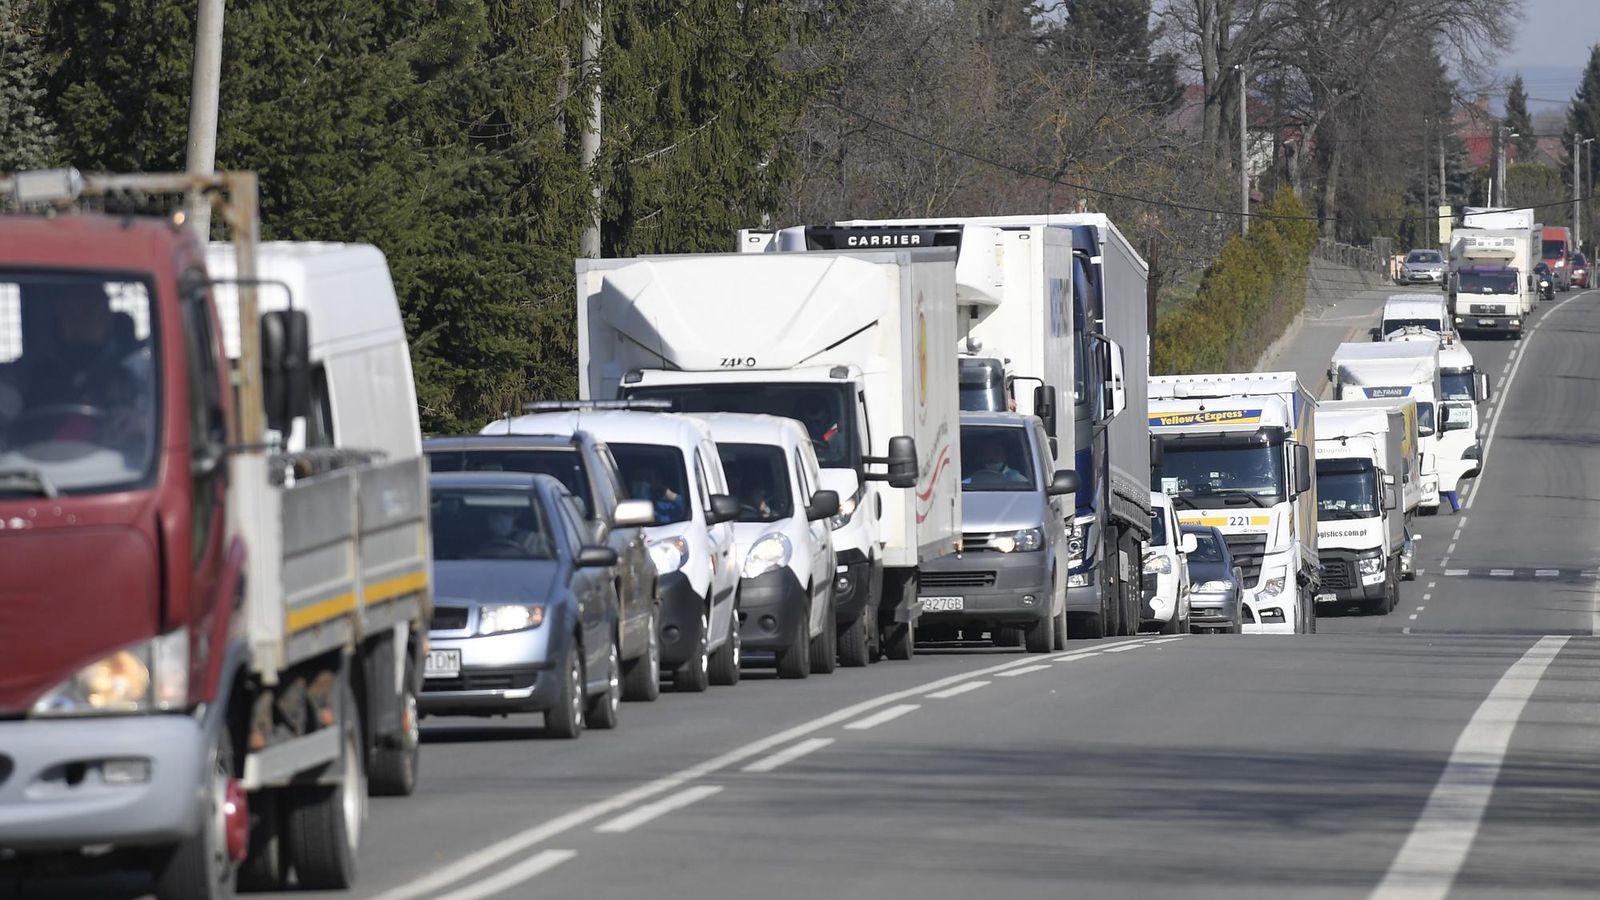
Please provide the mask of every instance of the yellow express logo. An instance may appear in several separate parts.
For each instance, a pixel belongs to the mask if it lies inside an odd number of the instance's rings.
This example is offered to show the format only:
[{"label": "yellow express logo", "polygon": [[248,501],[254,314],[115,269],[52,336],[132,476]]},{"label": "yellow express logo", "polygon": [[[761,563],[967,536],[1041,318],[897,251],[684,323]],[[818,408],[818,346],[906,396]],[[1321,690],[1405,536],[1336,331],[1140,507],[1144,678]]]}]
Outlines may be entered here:
[{"label": "yellow express logo", "polygon": [[1150,415],[1149,422],[1150,427],[1166,427],[1192,425],[1234,424],[1249,424],[1260,423],[1261,409],[1252,410],[1221,410],[1160,414]]}]

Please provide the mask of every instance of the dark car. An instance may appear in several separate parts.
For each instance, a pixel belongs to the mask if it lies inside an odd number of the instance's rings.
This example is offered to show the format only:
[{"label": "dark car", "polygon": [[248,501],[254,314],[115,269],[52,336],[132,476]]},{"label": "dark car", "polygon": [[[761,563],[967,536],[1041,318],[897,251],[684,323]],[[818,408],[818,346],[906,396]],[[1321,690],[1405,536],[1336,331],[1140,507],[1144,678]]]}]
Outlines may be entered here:
[{"label": "dark car", "polygon": [[1182,525],[1182,532],[1196,536],[1197,547],[1187,558],[1193,588],[1190,594],[1190,631],[1194,633],[1206,632],[1240,634],[1242,629],[1241,595],[1242,576],[1232,557],[1222,533],[1214,526]]},{"label": "dark car", "polygon": [[1586,255],[1580,252],[1573,254],[1571,261],[1570,280],[1572,286],[1588,288],[1589,284],[1588,265]]},{"label": "dark car", "polygon": [[616,551],[592,542],[576,500],[557,479],[548,475],[479,472],[436,474],[429,479],[435,601],[418,710],[423,714],[498,715],[543,712],[546,732],[559,737],[576,737],[584,727],[615,728],[621,694],[618,603],[615,588]]},{"label": "dark car", "polygon": [[577,501],[591,542],[609,546],[618,553],[615,589],[621,604],[620,646],[624,670],[623,699],[649,701],[659,696],[661,667],[659,578],[640,527],[654,523],[654,511],[648,502],[629,500],[610,449],[585,431],[567,435],[460,436],[428,439],[422,443],[433,472],[496,471],[545,474],[557,478]]}]

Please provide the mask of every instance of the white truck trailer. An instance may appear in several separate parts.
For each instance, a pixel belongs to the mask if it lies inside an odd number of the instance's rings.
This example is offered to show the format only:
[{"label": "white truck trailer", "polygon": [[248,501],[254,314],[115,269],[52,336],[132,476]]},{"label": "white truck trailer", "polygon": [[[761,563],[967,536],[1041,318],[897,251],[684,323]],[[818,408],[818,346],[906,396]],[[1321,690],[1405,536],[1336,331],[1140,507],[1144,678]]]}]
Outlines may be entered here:
[{"label": "white truck trailer", "polygon": [[840,564],[834,583],[841,663],[858,666],[878,657],[908,658],[912,651],[919,564],[956,551],[960,535],[960,455],[955,346],[957,325],[953,250],[935,249],[811,254],[700,254],[576,261],[581,398],[669,400],[677,411],[768,413],[802,421],[817,444],[824,488],[837,491],[842,503],[833,534]]},{"label": "white truck trailer", "polygon": [[1443,490],[1441,478],[1443,452],[1440,447],[1439,419],[1450,414],[1439,409],[1442,390],[1439,365],[1439,345],[1437,341],[1395,341],[1379,343],[1343,343],[1336,349],[1328,375],[1335,388],[1335,399],[1386,399],[1409,397],[1417,402],[1417,429],[1422,457],[1422,497],[1419,509],[1421,515],[1435,515],[1440,508]]},{"label": "white truck trailer", "polygon": [[1161,376],[1150,379],[1149,425],[1161,444],[1160,489],[1170,497],[1181,522],[1219,527],[1244,578],[1244,632],[1249,633],[1306,633],[1315,632],[1315,597],[1320,585],[1314,460],[1316,401],[1291,372]]},{"label": "white truck trailer", "polygon": [[1381,409],[1369,407],[1366,401],[1331,401],[1320,404],[1316,413],[1316,448],[1319,556],[1321,564],[1321,586],[1315,602],[1329,606],[1356,603],[1369,613],[1387,614],[1397,606],[1408,534],[1402,500],[1409,437],[1405,411],[1397,406]]}]

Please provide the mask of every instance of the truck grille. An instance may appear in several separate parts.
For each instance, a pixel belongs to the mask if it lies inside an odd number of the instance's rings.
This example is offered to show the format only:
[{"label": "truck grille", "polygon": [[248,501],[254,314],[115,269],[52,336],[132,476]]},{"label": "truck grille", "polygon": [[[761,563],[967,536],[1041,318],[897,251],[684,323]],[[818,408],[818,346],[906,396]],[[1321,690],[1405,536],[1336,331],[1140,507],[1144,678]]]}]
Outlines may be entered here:
[{"label": "truck grille", "polygon": [[462,630],[467,627],[468,615],[468,608],[462,607],[436,606],[432,614],[430,629],[437,631],[447,631]]},{"label": "truck grille", "polygon": [[1240,569],[1247,588],[1253,589],[1259,586],[1267,539],[1266,534],[1251,533],[1247,534],[1224,534],[1224,539],[1234,563]]},{"label": "truck grille", "polygon": [[967,588],[992,587],[997,577],[995,571],[952,571],[948,572],[921,572],[919,588],[923,589],[938,588]]},{"label": "truck grille", "polygon": [[1324,554],[1320,560],[1321,587],[1328,590],[1339,590],[1351,588],[1357,585],[1357,581],[1354,561],[1347,559],[1334,557]]}]

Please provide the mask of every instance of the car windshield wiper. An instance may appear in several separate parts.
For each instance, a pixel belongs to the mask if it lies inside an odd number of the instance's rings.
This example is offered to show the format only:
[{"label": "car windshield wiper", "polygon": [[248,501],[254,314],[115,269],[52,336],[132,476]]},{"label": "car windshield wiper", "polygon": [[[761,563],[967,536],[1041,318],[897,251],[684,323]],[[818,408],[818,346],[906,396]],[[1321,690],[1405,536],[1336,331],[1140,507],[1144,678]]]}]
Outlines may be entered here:
[{"label": "car windshield wiper", "polygon": [[1267,508],[1271,505],[1266,503],[1249,491],[1241,488],[1218,488],[1213,491],[1214,494],[1228,497],[1243,497],[1256,506],[1263,508]]},{"label": "car windshield wiper", "polygon": [[55,485],[43,471],[35,468],[20,468],[0,471],[0,492],[14,492],[24,490],[29,490],[51,499],[58,497],[59,493]]}]

